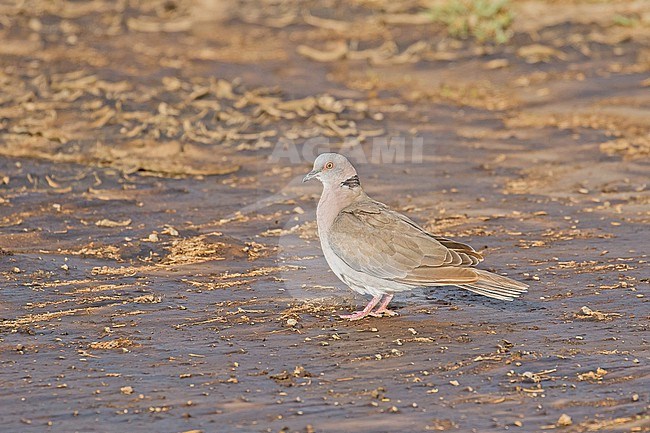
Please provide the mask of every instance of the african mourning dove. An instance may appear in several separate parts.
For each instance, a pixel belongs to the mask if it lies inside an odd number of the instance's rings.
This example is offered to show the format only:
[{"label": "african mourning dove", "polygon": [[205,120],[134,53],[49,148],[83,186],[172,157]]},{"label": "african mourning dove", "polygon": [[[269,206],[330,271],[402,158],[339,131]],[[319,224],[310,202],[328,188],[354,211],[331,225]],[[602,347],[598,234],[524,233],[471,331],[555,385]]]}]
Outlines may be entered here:
[{"label": "african mourning dove", "polygon": [[[374,297],[363,310],[340,317],[355,320],[368,316],[396,315],[387,307],[395,293],[421,287],[452,285],[492,298],[510,301],[526,292],[527,285],[487,271],[474,268],[484,257],[468,245],[428,233],[409,218],[370,198],[362,189],[356,170],[344,156],[336,153],[325,153],[318,156],[314,163],[313,170],[304,177],[303,182],[316,178],[322,182],[323,190],[317,209],[318,232],[324,256],[333,272],[354,291]],[[379,307],[372,311],[379,302]]]}]

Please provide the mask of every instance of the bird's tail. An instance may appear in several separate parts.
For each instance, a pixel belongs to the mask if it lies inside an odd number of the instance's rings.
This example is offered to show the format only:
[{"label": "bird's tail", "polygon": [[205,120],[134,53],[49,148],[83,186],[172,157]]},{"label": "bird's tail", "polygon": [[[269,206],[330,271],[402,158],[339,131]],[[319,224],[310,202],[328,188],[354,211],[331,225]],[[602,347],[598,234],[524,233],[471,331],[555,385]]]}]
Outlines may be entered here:
[{"label": "bird's tail", "polygon": [[476,282],[458,285],[460,287],[466,290],[495,299],[510,301],[518,297],[527,291],[528,285],[503,276],[498,275],[484,270],[474,269],[479,278]]}]

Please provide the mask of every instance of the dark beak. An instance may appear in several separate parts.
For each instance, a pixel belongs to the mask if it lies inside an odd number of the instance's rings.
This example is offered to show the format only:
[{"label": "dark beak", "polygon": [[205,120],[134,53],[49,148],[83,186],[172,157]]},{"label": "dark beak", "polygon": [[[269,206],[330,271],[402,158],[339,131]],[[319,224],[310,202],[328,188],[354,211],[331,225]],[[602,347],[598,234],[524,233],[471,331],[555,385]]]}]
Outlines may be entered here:
[{"label": "dark beak", "polygon": [[317,170],[312,170],[304,177],[302,181],[303,183],[311,180],[315,178],[319,173],[319,171]]}]

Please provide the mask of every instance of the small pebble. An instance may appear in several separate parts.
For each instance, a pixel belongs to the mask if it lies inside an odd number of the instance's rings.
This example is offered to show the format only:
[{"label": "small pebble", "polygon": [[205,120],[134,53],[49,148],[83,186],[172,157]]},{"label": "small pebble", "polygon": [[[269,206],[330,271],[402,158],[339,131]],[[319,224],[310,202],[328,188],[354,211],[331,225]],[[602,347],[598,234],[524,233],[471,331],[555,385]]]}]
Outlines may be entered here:
[{"label": "small pebble", "polygon": [[566,414],[562,414],[559,418],[556,424],[559,426],[568,426],[572,425],[572,421],[571,417]]}]

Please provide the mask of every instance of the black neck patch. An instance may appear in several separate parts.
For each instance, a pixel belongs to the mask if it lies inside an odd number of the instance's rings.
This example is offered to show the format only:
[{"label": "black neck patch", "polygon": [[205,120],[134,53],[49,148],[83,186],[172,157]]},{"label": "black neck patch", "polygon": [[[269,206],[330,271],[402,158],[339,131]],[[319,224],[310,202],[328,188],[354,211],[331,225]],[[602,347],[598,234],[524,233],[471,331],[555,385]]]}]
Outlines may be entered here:
[{"label": "black neck patch", "polygon": [[344,187],[352,188],[359,187],[360,185],[360,181],[358,175],[354,175],[341,183],[341,186]]}]

